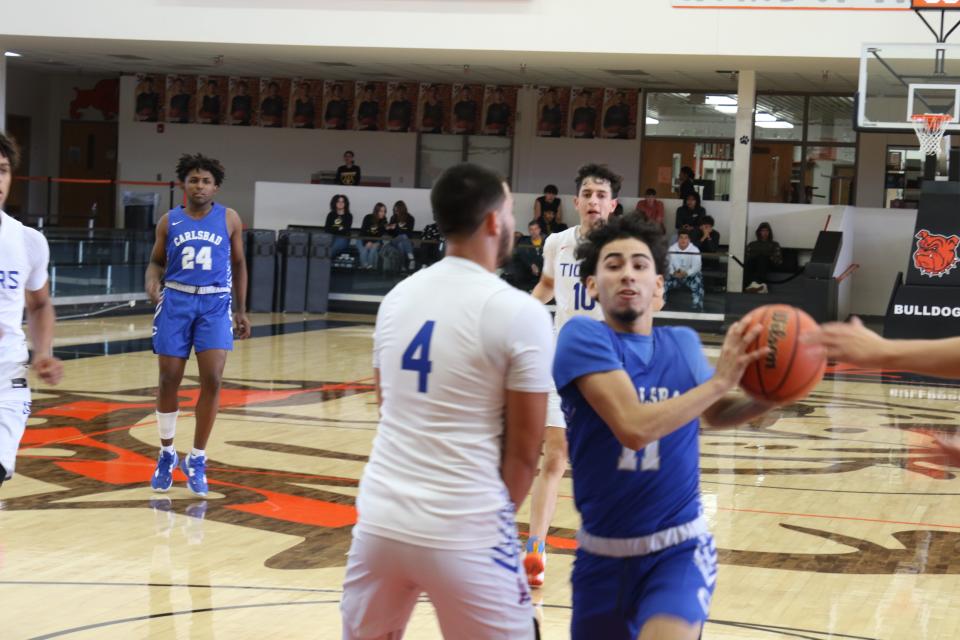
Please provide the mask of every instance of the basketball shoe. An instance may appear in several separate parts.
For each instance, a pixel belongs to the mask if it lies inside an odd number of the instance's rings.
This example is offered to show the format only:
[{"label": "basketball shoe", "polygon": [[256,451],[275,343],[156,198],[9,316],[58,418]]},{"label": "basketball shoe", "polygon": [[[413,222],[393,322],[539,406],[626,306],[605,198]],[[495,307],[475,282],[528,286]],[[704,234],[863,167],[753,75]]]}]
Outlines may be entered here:
[{"label": "basketball shoe", "polygon": [[526,551],[526,555],[524,559],[524,567],[527,575],[529,587],[539,587],[543,585],[545,574],[546,557],[544,542],[534,535],[528,539]]},{"label": "basketball shoe", "polygon": [[154,491],[161,492],[165,492],[169,490],[173,483],[173,473],[177,466],[178,460],[177,452],[166,452],[161,449],[159,454],[155,471],[151,479],[151,486]]},{"label": "basketball shoe", "polygon": [[206,457],[196,457],[189,453],[182,461],[180,465],[181,469],[187,477],[187,485],[190,491],[194,494],[203,497],[207,496],[208,490],[208,485],[205,473]]}]

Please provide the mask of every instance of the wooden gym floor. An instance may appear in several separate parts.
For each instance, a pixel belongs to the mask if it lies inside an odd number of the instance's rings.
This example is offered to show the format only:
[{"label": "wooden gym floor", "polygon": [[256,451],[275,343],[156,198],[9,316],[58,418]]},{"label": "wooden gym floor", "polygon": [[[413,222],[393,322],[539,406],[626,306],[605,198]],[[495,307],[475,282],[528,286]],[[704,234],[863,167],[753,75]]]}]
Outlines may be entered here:
[{"label": "wooden gym floor", "polygon": [[[38,390],[14,480],[0,488],[0,633],[6,638],[128,639],[133,638],[338,638],[340,589],[354,512],[352,499],[377,425],[370,364],[371,316],[294,317],[255,315],[255,338],[238,345],[227,364],[220,416],[209,447],[211,496],[195,499],[179,481],[168,495],[153,494],[148,486],[158,446],[153,406],[157,364],[149,349],[149,316],[65,322],[58,327],[58,354],[69,359],[61,386]],[[955,430],[960,387],[877,372],[835,369],[806,402],[787,408],[763,424],[702,435],[703,501],[720,549],[720,578],[705,638],[915,639],[960,637],[960,478],[929,462],[928,430]],[[546,638],[568,638],[570,555],[577,523],[568,478],[562,484],[545,589],[535,592]],[[177,447],[181,452],[190,447],[197,387],[193,360],[183,388]],[[428,602],[417,607],[407,638],[440,637]],[[527,520],[526,507],[518,516],[522,530]]]}]

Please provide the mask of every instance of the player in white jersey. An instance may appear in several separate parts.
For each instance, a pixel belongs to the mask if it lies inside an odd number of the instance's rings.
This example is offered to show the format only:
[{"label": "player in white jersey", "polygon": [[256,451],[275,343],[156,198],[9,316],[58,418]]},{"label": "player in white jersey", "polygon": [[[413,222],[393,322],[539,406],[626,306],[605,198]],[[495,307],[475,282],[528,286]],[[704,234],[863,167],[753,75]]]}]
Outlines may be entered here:
[{"label": "player in white jersey", "polygon": [[519,639],[535,637],[534,614],[519,552],[514,514],[526,496],[535,475],[546,414],[547,393],[553,388],[549,375],[554,350],[548,313],[539,302],[496,277],[493,272],[511,253],[514,230],[511,195],[503,180],[485,168],[463,163],[444,172],[431,191],[434,218],[447,243],[447,257],[401,282],[385,297],[379,309],[374,334],[373,362],[380,413],[378,430],[357,496],[358,519],[348,559],[341,610],[343,639],[400,639],[419,596],[425,592],[435,606],[444,638]]},{"label": "player in white jersey", "polygon": [[[559,233],[552,234],[545,240],[541,278],[531,294],[544,303],[555,300],[555,329],[557,334],[568,319],[578,315],[585,315],[601,321],[603,316],[599,305],[587,295],[586,290],[579,277],[579,263],[574,256],[577,245],[593,230],[605,224],[615,207],[623,179],[604,165],[589,164],[580,168],[576,180],[577,195],[573,201],[579,216],[579,224]],[[565,429],[566,423],[560,407],[560,399],[555,390],[551,390],[544,440],[544,453],[539,475],[534,482],[530,512],[530,534],[524,563],[530,586],[539,586],[543,583],[546,560],[545,541],[555,509],[559,484],[567,467],[568,454]]]},{"label": "player in white jersey", "polygon": [[30,365],[41,379],[48,384],[57,384],[62,376],[62,363],[51,355],[55,317],[47,283],[47,270],[49,250],[46,240],[40,232],[26,227],[3,211],[3,206],[12,184],[12,173],[17,164],[19,153],[13,141],[0,132],[0,486],[13,475],[18,447],[24,432],[31,405],[26,371],[30,359],[22,324],[24,307],[35,354]]}]

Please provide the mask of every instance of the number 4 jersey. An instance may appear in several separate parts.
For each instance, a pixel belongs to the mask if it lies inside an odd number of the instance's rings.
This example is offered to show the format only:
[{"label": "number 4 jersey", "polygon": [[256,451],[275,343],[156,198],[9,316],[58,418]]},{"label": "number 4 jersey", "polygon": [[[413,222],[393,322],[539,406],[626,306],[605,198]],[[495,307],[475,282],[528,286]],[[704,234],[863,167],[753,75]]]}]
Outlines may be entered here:
[{"label": "number 4 jersey", "polygon": [[599,320],[603,319],[602,311],[598,303],[587,295],[586,288],[580,281],[580,263],[575,257],[575,250],[580,241],[579,226],[575,226],[558,233],[551,234],[546,239],[543,252],[543,275],[554,279],[554,294],[556,307],[555,316],[555,326],[557,334],[570,317],[584,315]]},{"label": "number 4 jersey", "polygon": [[188,215],[182,206],[172,209],[167,216],[168,231],[166,251],[167,263],[164,281],[196,286],[231,287],[231,256],[230,241],[225,206],[214,203],[211,210],[202,218],[195,219]]},{"label": "number 4 jersey", "polygon": [[475,262],[448,256],[428,269],[421,270],[392,288],[379,307],[374,334],[373,365],[379,372],[382,404],[378,429],[357,497],[359,531],[416,545],[456,550],[494,547],[501,539],[499,511],[510,502],[500,473],[504,432],[504,418],[507,390],[540,394],[553,389],[549,373],[554,351],[549,316],[542,304],[496,277]]}]

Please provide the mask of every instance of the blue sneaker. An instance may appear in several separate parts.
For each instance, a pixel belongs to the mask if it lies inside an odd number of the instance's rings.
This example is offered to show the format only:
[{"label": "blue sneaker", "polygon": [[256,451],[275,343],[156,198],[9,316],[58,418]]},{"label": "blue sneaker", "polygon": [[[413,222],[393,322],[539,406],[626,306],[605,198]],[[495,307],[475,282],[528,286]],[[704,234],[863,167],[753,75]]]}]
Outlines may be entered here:
[{"label": "blue sneaker", "polygon": [[171,487],[173,483],[173,472],[177,465],[178,459],[176,452],[166,452],[161,449],[159,455],[155,471],[151,479],[151,486],[154,491],[161,492],[167,492]]},{"label": "blue sneaker", "polygon": [[195,495],[203,497],[207,496],[208,490],[208,485],[205,473],[206,457],[195,457],[189,454],[182,461],[180,465],[181,469],[187,477],[187,485],[190,491]]}]

